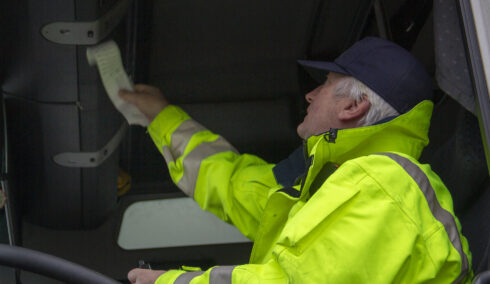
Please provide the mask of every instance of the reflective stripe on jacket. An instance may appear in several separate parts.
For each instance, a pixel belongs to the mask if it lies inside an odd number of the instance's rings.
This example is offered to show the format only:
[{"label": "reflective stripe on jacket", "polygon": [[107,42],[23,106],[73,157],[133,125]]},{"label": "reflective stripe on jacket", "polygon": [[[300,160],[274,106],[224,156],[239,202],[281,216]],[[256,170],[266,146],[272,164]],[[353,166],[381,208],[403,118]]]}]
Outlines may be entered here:
[{"label": "reflective stripe on jacket", "polygon": [[[462,236],[459,221],[454,215],[450,194],[436,174],[431,171],[430,166],[418,164],[417,160],[428,141],[427,135],[433,104],[425,100],[410,111],[387,122],[371,126],[332,131],[309,138],[304,144],[309,162],[305,175],[292,187],[285,188],[275,180],[273,166],[253,155],[240,154],[220,136],[212,133],[194,121],[178,107],[170,106],[163,110],[149,126],[149,133],[165,158],[173,181],[202,207],[235,226],[246,236],[255,242],[249,264],[233,266],[218,266],[205,271],[172,270],[162,275],[155,283],[422,283],[439,283],[468,282],[471,277],[471,256],[466,239]],[[341,165],[329,178],[322,176],[322,168],[329,162]]]}]

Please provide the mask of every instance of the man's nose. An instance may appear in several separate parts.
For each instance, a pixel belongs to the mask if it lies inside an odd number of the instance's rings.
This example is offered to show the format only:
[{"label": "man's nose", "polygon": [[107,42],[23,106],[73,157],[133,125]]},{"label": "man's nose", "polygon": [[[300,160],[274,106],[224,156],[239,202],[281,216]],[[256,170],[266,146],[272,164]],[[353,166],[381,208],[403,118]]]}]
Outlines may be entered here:
[{"label": "man's nose", "polygon": [[322,86],[321,84],[320,86],[318,86],[305,95],[305,98],[307,102],[311,104],[314,98],[320,90]]}]

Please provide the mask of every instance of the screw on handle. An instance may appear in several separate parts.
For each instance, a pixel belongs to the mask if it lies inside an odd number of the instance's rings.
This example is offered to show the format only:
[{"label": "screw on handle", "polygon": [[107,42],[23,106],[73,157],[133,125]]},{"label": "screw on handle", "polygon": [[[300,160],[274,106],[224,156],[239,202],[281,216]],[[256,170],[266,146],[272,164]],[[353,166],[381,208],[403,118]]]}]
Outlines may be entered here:
[{"label": "screw on handle", "polygon": [[143,260],[139,260],[138,263],[138,267],[142,269],[147,269],[151,270],[152,269],[149,263],[147,263]]}]

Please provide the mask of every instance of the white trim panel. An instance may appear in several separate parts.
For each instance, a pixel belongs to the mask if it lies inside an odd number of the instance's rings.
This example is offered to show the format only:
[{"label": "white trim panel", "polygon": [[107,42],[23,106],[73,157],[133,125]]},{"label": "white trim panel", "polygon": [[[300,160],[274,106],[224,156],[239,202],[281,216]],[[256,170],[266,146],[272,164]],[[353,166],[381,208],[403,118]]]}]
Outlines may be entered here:
[{"label": "white trim panel", "polygon": [[250,242],[247,238],[240,233],[236,228],[222,221],[212,214],[203,210],[190,198],[174,198],[170,199],[143,201],[134,203],[127,208],[124,214],[117,242],[120,247],[127,250],[142,249],[176,247],[217,244],[237,243]]}]

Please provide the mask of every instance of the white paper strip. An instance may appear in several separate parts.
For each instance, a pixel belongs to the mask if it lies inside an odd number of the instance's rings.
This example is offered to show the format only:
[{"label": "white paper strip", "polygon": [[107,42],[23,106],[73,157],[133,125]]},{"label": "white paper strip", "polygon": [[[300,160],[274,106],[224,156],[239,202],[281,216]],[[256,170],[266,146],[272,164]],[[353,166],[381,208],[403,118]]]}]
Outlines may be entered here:
[{"label": "white paper strip", "polygon": [[118,94],[119,90],[123,89],[133,91],[133,85],[124,70],[119,49],[117,45],[114,41],[109,41],[87,49],[87,58],[90,65],[97,65],[102,82],[109,97],[116,108],[123,115],[130,125],[140,125],[145,127],[148,126],[149,122],[148,118],[135,106],[121,99]]}]

